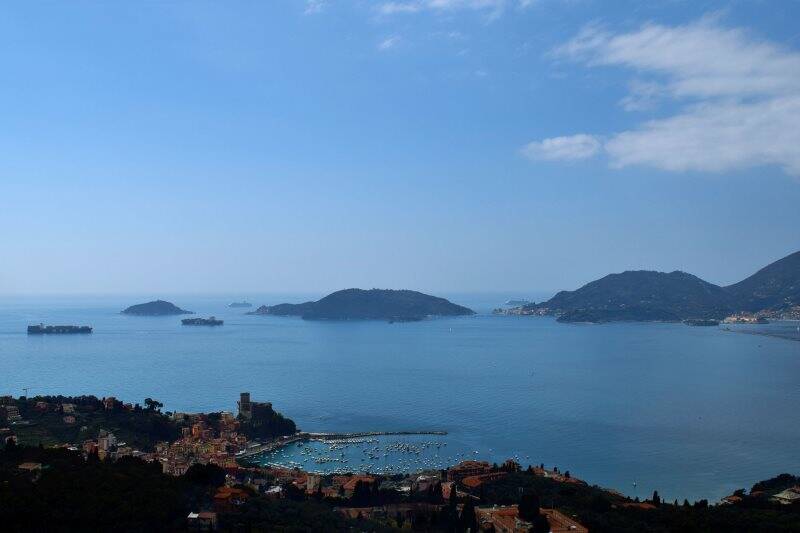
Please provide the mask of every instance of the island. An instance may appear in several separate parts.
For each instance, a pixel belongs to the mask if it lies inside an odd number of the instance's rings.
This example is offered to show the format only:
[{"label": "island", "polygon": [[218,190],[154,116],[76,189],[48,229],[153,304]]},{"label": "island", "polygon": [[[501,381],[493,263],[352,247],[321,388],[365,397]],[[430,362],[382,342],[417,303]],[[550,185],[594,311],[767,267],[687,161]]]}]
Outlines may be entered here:
[{"label": "island", "polygon": [[213,316],[208,318],[190,318],[182,320],[182,325],[197,326],[218,326],[223,325],[223,320],[217,319]]},{"label": "island", "polygon": [[240,302],[233,302],[228,305],[229,308],[248,308],[252,307],[252,304],[248,302],[244,301]]},{"label": "island", "polygon": [[415,321],[434,316],[466,316],[476,314],[471,309],[452,303],[445,299],[409,290],[397,290],[373,289],[367,290],[352,288],[335,292],[317,301],[294,304],[285,303],[271,306],[262,306],[248,314],[257,315],[298,316],[310,320],[368,320]]},{"label": "island", "polygon": [[171,315],[194,314],[193,312],[182,309],[173,304],[173,303],[162,300],[158,300],[154,301],[133,305],[120,312],[124,314],[139,316],[166,316]]},{"label": "island", "polygon": [[[744,317],[741,321],[764,323],[768,318],[785,319],[800,319],[800,252],[796,252],[763,268],[743,281],[727,286],[719,286],[683,271],[663,272],[640,270],[611,274],[587,284],[574,291],[561,291],[545,302],[522,305],[508,310],[496,309],[495,314],[528,315],[555,315],[560,322],[583,322],[598,323],[622,321],[680,322],[695,326],[714,325],[727,317]],[[735,322],[734,318],[729,318],[726,322]]]}]

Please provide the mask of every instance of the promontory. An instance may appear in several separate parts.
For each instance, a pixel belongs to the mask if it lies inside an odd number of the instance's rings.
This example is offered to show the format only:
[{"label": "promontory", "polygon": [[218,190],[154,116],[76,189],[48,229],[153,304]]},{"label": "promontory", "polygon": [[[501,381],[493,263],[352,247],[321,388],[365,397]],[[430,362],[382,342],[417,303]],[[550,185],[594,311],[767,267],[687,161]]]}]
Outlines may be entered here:
[{"label": "promontory", "polygon": [[366,290],[353,288],[337,291],[317,301],[294,304],[285,303],[271,306],[264,305],[249,314],[260,315],[297,316],[312,320],[375,320],[406,321],[421,320],[430,316],[463,316],[476,314],[471,309],[452,303],[446,299],[408,290],[394,290],[376,289]]},{"label": "promontory", "polygon": [[149,302],[130,306],[121,312],[123,314],[142,316],[164,316],[173,315],[194,314],[193,312],[182,309],[173,304],[173,303],[162,300],[157,300]]}]

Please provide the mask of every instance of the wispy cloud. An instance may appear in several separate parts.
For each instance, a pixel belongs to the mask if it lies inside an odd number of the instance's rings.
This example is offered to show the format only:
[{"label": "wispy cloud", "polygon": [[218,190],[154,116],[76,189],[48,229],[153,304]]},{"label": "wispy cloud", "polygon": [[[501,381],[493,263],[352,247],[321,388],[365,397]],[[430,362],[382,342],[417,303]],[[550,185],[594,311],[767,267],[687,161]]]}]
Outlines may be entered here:
[{"label": "wispy cloud", "polygon": [[507,8],[514,6],[525,8],[534,4],[536,0],[393,0],[379,4],[377,10],[384,15],[389,15],[415,13],[426,11],[436,11],[441,12],[462,10],[485,11],[495,16],[499,15]]},{"label": "wispy cloud", "polygon": [[327,7],[327,0],[306,0],[306,5],[304,13],[308,15],[320,13]]},{"label": "wispy cloud", "polygon": [[384,50],[388,50],[395,47],[401,40],[401,38],[397,36],[391,36],[382,40],[378,45],[378,49],[383,51]]},{"label": "wispy cloud", "polygon": [[800,176],[800,92],[800,53],[766,41],[755,39],[744,30],[727,28],[708,18],[695,23],[681,26],[646,25],[630,33],[615,34],[595,25],[586,27],[573,39],[555,50],[555,55],[593,67],[619,67],[629,69],[634,75],[630,92],[620,103],[628,111],[641,111],[655,107],[664,99],[678,104],[678,110],[668,117],[645,121],[636,128],[611,135],[603,146],[613,166],[645,165],[669,171],[699,171],[722,172],[762,165],[777,165],[790,175]]},{"label": "wispy cloud", "polygon": [[538,141],[531,142],[521,149],[522,154],[530,159],[558,161],[565,161],[585,159],[593,156],[598,153],[602,146],[600,140],[594,136],[583,134],[549,138]]}]

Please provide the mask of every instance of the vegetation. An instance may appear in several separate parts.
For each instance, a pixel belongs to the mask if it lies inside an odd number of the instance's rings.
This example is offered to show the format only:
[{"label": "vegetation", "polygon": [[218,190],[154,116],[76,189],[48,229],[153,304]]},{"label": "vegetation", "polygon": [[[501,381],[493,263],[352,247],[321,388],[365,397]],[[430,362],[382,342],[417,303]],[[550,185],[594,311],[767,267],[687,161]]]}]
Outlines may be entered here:
[{"label": "vegetation", "polygon": [[579,311],[581,320],[597,317],[599,321],[624,320],[670,320],[677,321],[684,318],[720,318],[726,316],[731,308],[729,295],[722,288],[706,282],[690,274],[678,271],[667,273],[648,271],[630,271],[619,274],[612,274],[588,284],[575,291],[561,291],[549,301],[534,306],[546,308],[563,313],[567,319]]},{"label": "vegetation", "polygon": [[676,322],[680,321],[679,317],[671,312],[658,309],[651,309],[635,307],[630,308],[616,309],[580,309],[568,311],[558,317],[558,321],[563,322],[584,322],[597,323],[629,321],[670,322]]},{"label": "vegetation", "polygon": [[193,312],[184,310],[167,301],[159,300],[148,302],[131,306],[122,311],[123,314],[127,314],[141,316],[161,316],[170,315],[193,314]]},{"label": "vegetation", "polygon": [[755,496],[746,496],[739,504],[710,506],[705,499],[691,504],[685,502],[681,504],[663,502],[656,491],[649,502],[651,506],[640,507],[624,496],[611,493],[604,489],[577,483],[563,483],[528,472],[516,472],[490,482],[482,489],[483,496],[481,504],[522,504],[521,510],[532,507],[528,494],[536,494],[543,507],[555,507],[565,514],[573,516],[593,533],[618,532],[717,532],[800,531],[800,505],[785,506],[770,502],[768,496],[795,483],[797,478],[786,475],[754,485],[753,492],[764,486],[770,486],[770,492]]},{"label": "vegetation", "polygon": [[358,320],[378,319],[383,320],[420,320],[427,316],[458,316],[475,314],[472,310],[452,303],[444,299],[409,290],[353,289],[346,289],[331,294],[315,302],[308,302],[300,304],[281,304],[273,306],[262,306],[252,313],[285,316],[300,316],[305,319]]},{"label": "vegetation", "polygon": [[[66,443],[80,445],[84,440],[96,438],[101,428],[114,433],[117,438],[131,446],[146,451],[151,450],[157,441],[174,441],[178,436],[177,425],[168,417],[160,412],[161,403],[149,398],[145,400],[147,408],[143,408],[138,404],[126,407],[119,400],[108,400],[108,407],[104,401],[93,396],[68,397],[62,396],[37,396],[30,398],[22,397],[13,401],[26,423],[13,425],[13,430],[20,444],[26,444],[36,446],[40,444],[47,446]],[[71,404],[75,406],[74,413],[64,413],[63,404]],[[74,423],[69,419],[70,415],[75,418]]]},{"label": "vegetation", "polygon": [[[85,461],[80,454],[63,449],[47,449],[9,445],[0,452],[0,520],[4,531],[180,531],[186,530],[186,516],[190,511],[211,506],[213,491],[226,477],[220,467],[195,465],[184,476],[174,477],[162,474],[160,465],[127,457],[114,462],[105,462],[90,458]],[[222,530],[245,531],[337,531],[360,525],[362,530],[382,529],[366,521],[356,522],[346,520],[329,506],[315,502],[271,501],[261,498],[252,498],[237,513],[222,513],[219,518]],[[36,479],[16,468],[22,462],[35,462],[43,464],[42,478]]]},{"label": "vegetation", "polygon": [[297,430],[295,422],[273,409],[271,404],[254,403],[253,406],[252,416],[249,420],[240,418],[240,430],[250,439],[267,439],[294,434]]},{"label": "vegetation", "polygon": [[[798,531],[800,527],[800,504],[783,506],[770,502],[769,496],[798,482],[798,478],[784,474],[754,485],[749,496],[742,490],[736,492],[743,498],[736,504],[711,506],[704,500],[692,504],[666,503],[655,493],[646,506],[640,506],[625,497],[577,482],[563,483],[528,472],[508,471],[507,475],[482,485],[479,499],[457,498],[452,490],[448,502],[443,499],[440,484],[406,499],[392,490],[378,490],[376,484],[358,484],[350,500],[325,501],[319,493],[308,496],[290,484],[285,486],[285,499],[271,500],[242,485],[236,485],[250,495],[246,502],[234,509],[218,510],[219,527],[224,531],[390,531],[399,526],[420,531],[462,532],[477,527],[474,510],[477,505],[518,504],[521,516],[533,522],[533,532],[548,531],[549,525],[538,513],[539,507],[554,507],[576,518],[593,532],[719,532]],[[128,457],[112,463],[61,448],[26,447],[10,443],[0,451],[0,521],[5,531],[185,531],[188,512],[213,508],[213,494],[226,481],[225,471],[214,465],[193,465],[184,476],[174,477],[163,474],[159,465]],[[416,502],[429,510],[409,524],[399,512],[376,523],[362,517],[350,520],[335,510],[336,506],[356,507],[389,504],[402,501]],[[42,471],[34,474],[17,468],[24,462],[41,463]]]},{"label": "vegetation", "polygon": [[610,275],[589,283],[574,291],[562,291],[546,302],[522,306],[526,310],[541,310],[560,315],[560,320],[567,322],[603,322],[627,320],[646,321],[677,321],[691,319],[720,319],[735,312],[780,312],[800,304],[800,252],[796,252],[766,267],[739,283],[726,287],[717,286],[685,272],[628,271]]},{"label": "vegetation", "polygon": [[[4,531],[172,531],[182,528],[192,501],[198,499],[197,492],[183,480],[162,474],[159,464],[149,464],[137,459],[125,458],[111,464],[94,459],[84,460],[80,454],[63,449],[42,449],[35,447],[7,446],[0,454],[0,522]],[[36,479],[16,468],[22,462],[35,462],[43,464],[42,478]]]},{"label": "vegetation", "polygon": [[[214,465],[194,465],[184,476],[174,477],[163,474],[160,465],[128,457],[112,462],[105,462],[91,456],[85,460],[81,454],[61,448],[26,447],[9,444],[0,453],[0,523],[3,531],[14,532],[21,531],[184,531],[187,526],[186,517],[190,511],[212,508],[213,493],[225,479],[225,471]],[[389,530],[366,520],[347,520],[330,506],[316,501],[268,500],[249,491],[253,497],[234,512],[219,513],[220,528],[225,531],[339,531],[351,529],[362,531]],[[18,465],[25,462],[41,463],[43,467],[40,477],[18,470]]]},{"label": "vegetation", "polygon": [[780,310],[800,304],[800,250],[765,267],[746,279],[733,285],[726,287],[726,290],[738,300],[738,308],[743,311],[754,312],[766,309],[773,310]]}]

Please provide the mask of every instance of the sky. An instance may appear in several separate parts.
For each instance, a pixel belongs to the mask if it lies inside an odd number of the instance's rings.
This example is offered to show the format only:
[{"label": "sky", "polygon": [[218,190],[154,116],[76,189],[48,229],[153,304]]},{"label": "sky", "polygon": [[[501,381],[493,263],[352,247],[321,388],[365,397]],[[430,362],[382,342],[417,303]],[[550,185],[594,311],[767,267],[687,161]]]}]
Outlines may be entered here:
[{"label": "sky", "polygon": [[732,284],[800,246],[800,1],[409,0],[271,0],[267,2],[3,2],[0,17],[0,294],[326,292],[348,287],[410,288],[429,292],[540,291],[571,289],[609,273],[633,269],[684,270],[717,284]]}]

